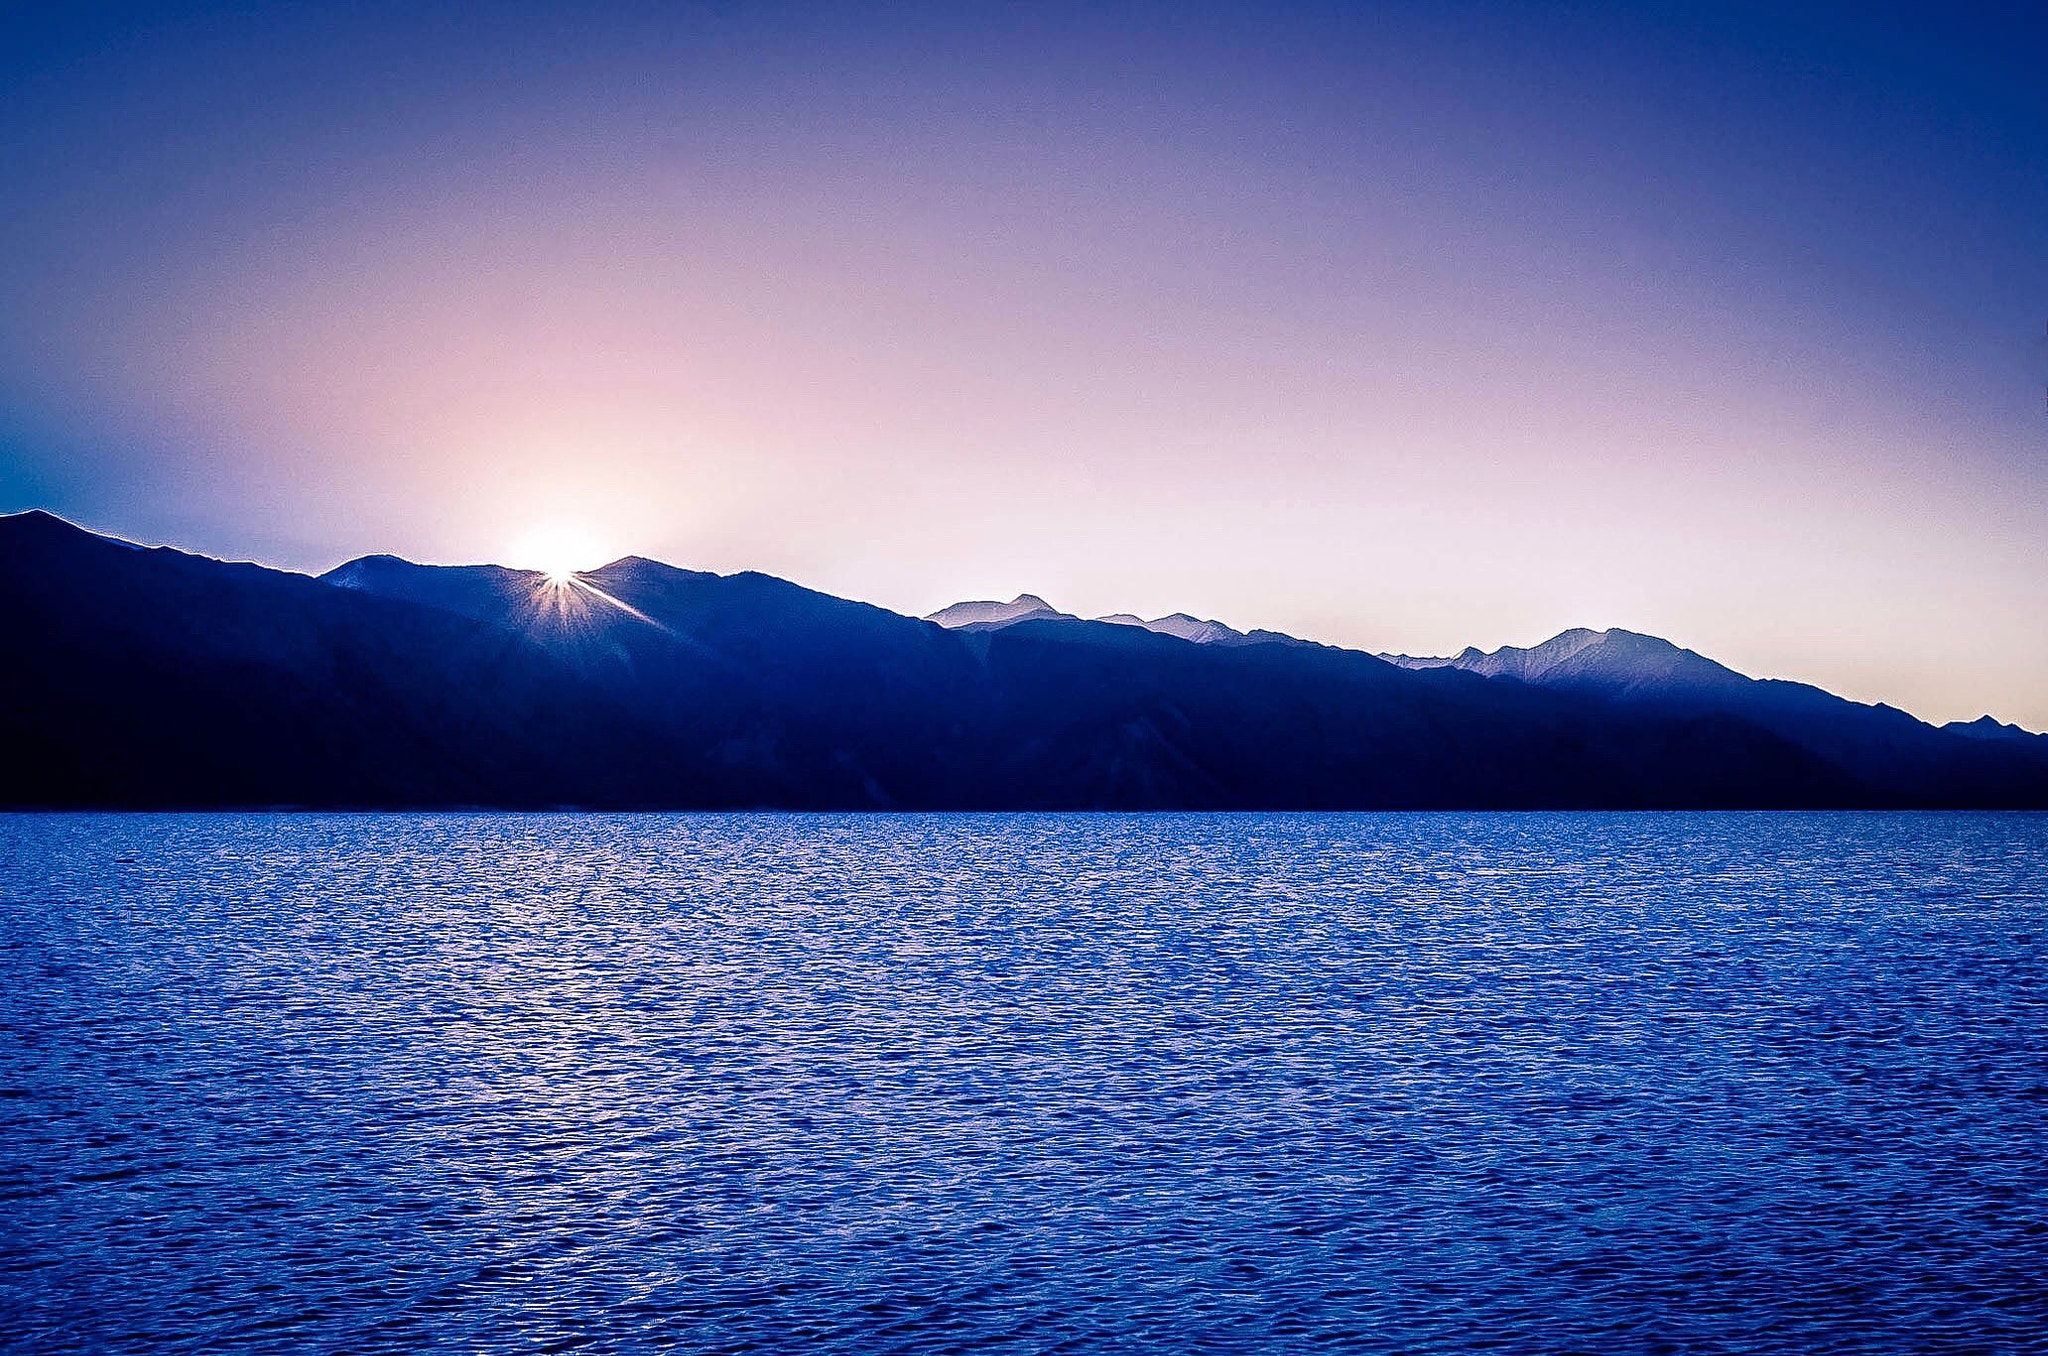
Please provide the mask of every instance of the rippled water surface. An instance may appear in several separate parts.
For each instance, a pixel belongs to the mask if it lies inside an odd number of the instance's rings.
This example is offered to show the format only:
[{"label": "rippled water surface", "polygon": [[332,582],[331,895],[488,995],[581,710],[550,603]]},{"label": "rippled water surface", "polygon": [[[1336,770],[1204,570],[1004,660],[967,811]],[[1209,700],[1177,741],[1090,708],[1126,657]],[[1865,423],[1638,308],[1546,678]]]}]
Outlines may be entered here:
[{"label": "rippled water surface", "polygon": [[0,817],[0,1347],[12,1352],[260,1350],[1365,1351],[1861,1351],[2048,1350],[2048,818],[2037,816],[277,816]]}]

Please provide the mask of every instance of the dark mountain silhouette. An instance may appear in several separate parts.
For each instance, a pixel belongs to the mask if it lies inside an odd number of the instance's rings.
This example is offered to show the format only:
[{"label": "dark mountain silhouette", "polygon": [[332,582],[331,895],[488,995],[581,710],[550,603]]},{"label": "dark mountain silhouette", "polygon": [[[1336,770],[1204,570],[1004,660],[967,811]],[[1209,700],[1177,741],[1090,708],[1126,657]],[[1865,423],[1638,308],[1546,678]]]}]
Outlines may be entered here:
[{"label": "dark mountain silhouette", "polygon": [[1200,642],[1125,623],[1077,621],[1027,597],[1020,615],[946,628],[753,573],[719,576],[629,557],[565,583],[497,566],[433,567],[372,555],[318,578],[117,543],[35,512],[0,520],[0,571],[16,653],[0,676],[0,731],[16,755],[0,775],[0,802],[15,805],[434,805],[860,808],[1285,808],[1769,806],[1932,804],[2048,805],[2048,765],[2015,746],[1907,722],[1902,748],[1930,739],[1926,782],[1871,777],[1815,739],[1723,704],[1642,700],[1642,691],[1482,676],[1450,663],[1413,669],[1354,651],[1234,632]]},{"label": "dark mountain silhouette", "polygon": [[436,608],[339,589],[303,576],[97,538],[45,513],[0,518],[0,580],[11,646],[0,680],[0,732],[10,753],[0,774],[0,802],[19,805],[192,806],[250,804],[547,804],[710,797],[686,767],[654,756],[641,721],[521,635]]},{"label": "dark mountain silhouette", "polygon": [[430,567],[380,556],[344,564],[323,579],[348,589],[452,610],[519,636],[580,673],[586,682],[657,729],[679,761],[700,769],[739,803],[814,806],[969,803],[972,768],[959,762],[977,705],[976,660],[967,647],[939,627],[752,572],[720,577],[630,556],[558,587],[539,574],[480,567]]},{"label": "dark mountain silhouette", "polygon": [[1959,721],[1950,722],[1941,727],[1945,731],[1967,737],[2016,743],[2048,752],[2048,734],[2040,734],[2028,731],[2016,725],[2000,722],[1988,714],[1969,722]]},{"label": "dark mountain silhouette", "polygon": [[1595,695],[1621,706],[1676,715],[1729,715],[1777,734],[1824,759],[1881,797],[1966,802],[1980,796],[2026,798],[2038,773],[2016,740],[2001,748],[1986,747],[1980,727],[1966,732],[1980,737],[1974,745],[1952,727],[1938,730],[1893,707],[1853,702],[1804,683],[1748,677],[1695,652],[1659,638],[1618,629],[1596,631],[1575,628],[1530,649],[1506,647],[1486,654],[1472,648],[1451,659],[1386,656],[1394,664],[1417,670],[1449,668],[1515,680],[1553,690]]},{"label": "dark mountain silhouette", "polygon": [[1757,804],[1809,804],[1854,799],[1856,789],[1785,742],[1733,722],[1666,719],[1611,712],[1597,701],[1487,683],[1462,674],[1410,675],[1363,653],[1294,644],[1223,646],[1198,644],[1114,623],[1033,621],[1002,628],[982,638],[988,684],[1013,732],[998,770],[1054,801],[1067,786],[1088,786],[1098,804],[1342,808]]}]

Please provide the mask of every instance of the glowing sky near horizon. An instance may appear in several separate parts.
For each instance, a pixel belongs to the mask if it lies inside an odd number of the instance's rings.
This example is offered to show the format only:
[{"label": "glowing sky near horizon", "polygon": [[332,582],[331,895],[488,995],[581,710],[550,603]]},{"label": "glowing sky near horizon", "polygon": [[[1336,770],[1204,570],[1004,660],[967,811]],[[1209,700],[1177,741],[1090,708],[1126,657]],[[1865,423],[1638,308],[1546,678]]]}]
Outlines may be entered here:
[{"label": "glowing sky near horizon", "polygon": [[1942,721],[1986,712],[2048,730],[2048,26],[2019,7],[1461,5],[1398,6],[606,6],[601,20],[546,6],[73,7],[9,20],[0,58],[0,511],[39,506],[117,534],[313,570],[374,550],[439,561],[646,554],[700,569],[762,569],[907,612],[1030,590],[1081,613],[1184,611],[1376,650],[1440,653],[1613,624],[1667,636],[1753,673],[1796,677]]}]

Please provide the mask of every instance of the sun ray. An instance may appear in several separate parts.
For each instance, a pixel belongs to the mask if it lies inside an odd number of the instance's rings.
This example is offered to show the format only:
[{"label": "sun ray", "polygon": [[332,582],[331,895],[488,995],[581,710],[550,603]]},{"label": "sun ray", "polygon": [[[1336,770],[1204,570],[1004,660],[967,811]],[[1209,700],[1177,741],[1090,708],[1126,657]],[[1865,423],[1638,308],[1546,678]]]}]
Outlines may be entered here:
[{"label": "sun ray", "polygon": [[579,575],[571,573],[565,581],[565,585],[589,594],[643,623],[666,633],[675,634],[671,628]]}]

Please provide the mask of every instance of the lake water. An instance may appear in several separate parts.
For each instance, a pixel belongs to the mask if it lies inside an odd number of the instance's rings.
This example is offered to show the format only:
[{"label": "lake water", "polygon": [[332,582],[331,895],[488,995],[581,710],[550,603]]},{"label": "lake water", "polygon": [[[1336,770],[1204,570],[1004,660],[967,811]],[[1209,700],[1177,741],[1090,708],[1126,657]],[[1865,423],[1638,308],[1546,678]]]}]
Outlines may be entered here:
[{"label": "lake water", "polygon": [[0,1348],[10,1351],[800,1350],[817,1351],[2048,1351],[2048,816],[1984,815],[731,816],[234,816],[0,817]]}]

